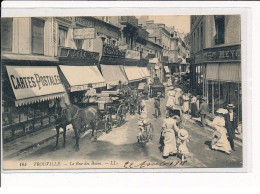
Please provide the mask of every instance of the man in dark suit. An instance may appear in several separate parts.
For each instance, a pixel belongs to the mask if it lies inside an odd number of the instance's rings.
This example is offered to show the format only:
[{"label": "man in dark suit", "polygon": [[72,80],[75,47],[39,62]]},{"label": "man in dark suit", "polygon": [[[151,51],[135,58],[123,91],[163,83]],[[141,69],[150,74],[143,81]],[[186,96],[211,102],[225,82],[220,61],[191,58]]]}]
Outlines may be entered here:
[{"label": "man in dark suit", "polygon": [[198,113],[200,114],[201,118],[201,122],[203,127],[205,127],[206,123],[206,115],[207,115],[209,111],[208,104],[206,103],[206,99],[204,96],[202,99],[202,102],[199,109]]},{"label": "man in dark suit", "polygon": [[232,104],[230,104],[227,106],[228,112],[229,113],[225,114],[225,126],[227,130],[228,135],[228,139],[230,143],[232,150],[235,151],[234,143],[235,133],[236,128],[237,130],[238,124],[237,116],[236,114],[233,110],[235,106]]}]

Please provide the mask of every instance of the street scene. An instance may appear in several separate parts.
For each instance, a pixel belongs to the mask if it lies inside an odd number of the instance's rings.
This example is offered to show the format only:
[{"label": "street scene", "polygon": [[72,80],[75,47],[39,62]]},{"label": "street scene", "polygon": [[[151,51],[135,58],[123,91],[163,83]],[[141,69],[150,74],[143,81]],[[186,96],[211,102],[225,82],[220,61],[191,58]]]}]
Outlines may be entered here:
[{"label": "street scene", "polygon": [[243,168],[241,61],[240,15],[202,15],[200,16],[120,16],[25,18],[3,18],[2,27],[2,58],[3,84],[2,111],[3,169],[77,169],[116,168],[120,169],[161,168]]}]

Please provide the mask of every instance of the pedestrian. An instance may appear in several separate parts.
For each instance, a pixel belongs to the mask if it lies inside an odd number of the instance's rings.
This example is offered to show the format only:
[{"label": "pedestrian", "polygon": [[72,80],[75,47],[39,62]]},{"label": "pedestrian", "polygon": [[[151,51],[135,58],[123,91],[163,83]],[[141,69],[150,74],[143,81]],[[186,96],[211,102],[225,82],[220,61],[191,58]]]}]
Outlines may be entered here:
[{"label": "pedestrian", "polygon": [[176,155],[178,151],[177,150],[176,139],[175,132],[178,132],[179,130],[176,119],[174,119],[172,114],[170,114],[168,118],[166,118],[163,124],[162,129],[161,135],[160,142],[162,145],[162,154],[163,158],[168,158],[168,156]]},{"label": "pedestrian", "polygon": [[193,95],[191,99],[191,119],[192,117],[197,118],[198,116],[198,111],[196,101],[197,103],[197,99],[195,95]]},{"label": "pedestrian", "polygon": [[224,115],[225,120],[225,124],[227,131],[228,135],[228,139],[230,143],[230,145],[233,151],[235,151],[234,142],[235,135],[235,131],[238,127],[238,122],[236,113],[233,111],[235,107],[233,104],[228,104],[227,108],[228,112],[228,113]]},{"label": "pedestrian", "polygon": [[188,149],[187,144],[189,141],[188,137],[189,135],[187,131],[188,130],[182,129],[180,129],[178,133],[178,137],[177,141],[178,145],[178,152],[181,156],[181,160],[182,160],[181,164],[185,164],[183,163],[187,162],[187,155],[189,154],[189,150]]},{"label": "pedestrian", "polygon": [[149,88],[149,87],[148,83],[145,83],[144,88],[143,95],[144,93],[145,100],[148,100]]},{"label": "pedestrian", "polygon": [[138,143],[143,139],[144,139],[145,126],[147,125],[149,121],[147,117],[147,113],[146,112],[142,112],[140,116],[138,118],[138,124],[139,132],[137,137],[138,141]]},{"label": "pedestrian", "polygon": [[168,97],[166,105],[166,116],[170,115],[169,114],[169,110],[170,112],[171,108],[175,106],[175,92],[173,87],[170,87],[170,90],[167,94]]},{"label": "pedestrian", "polygon": [[155,114],[156,119],[157,118],[161,116],[160,103],[160,94],[157,94],[157,97],[154,98],[154,102]]},{"label": "pedestrian", "polygon": [[183,111],[184,113],[188,113],[189,111],[189,97],[187,93],[186,92],[183,96]]},{"label": "pedestrian", "polygon": [[143,112],[147,112],[146,107],[146,103],[144,98],[142,96],[141,98],[140,104],[140,108],[141,114]]},{"label": "pedestrian", "polygon": [[137,105],[138,113],[140,116],[141,112],[141,101],[142,99],[140,94],[138,94],[137,97]]},{"label": "pedestrian", "polygon": [[201,118],[201,123],[204,128],[206,125],[206,117],[209,111],[208,105],[206,101],[206,98],[204,97],[200,100],[202,100],[202,104],[201,102],[200,107],[198,113],[200,114]]},{"label": "pedestrian", "polygon": [[219,109],[216,111],[216,115],[217,114],[212,123],[213,127],[215,128],[215,132],[213,134],[213,138],[211,143],[211,147],[213,150],[217,150],[225,152],[226,154],[230,154],[231,148],[231,147],[226,134],[227,134],[227,130],[225,127],[225,121],[224,116],[227,112],[227,110],[225,109]]},{"label": "pedestrian", "polygon": [[175,90],[175,104],[180,106],[181,104],[182,95],[183,93],[181,88],[177,87]]},{"label": "pedestrian", "polygon": [[135,99],[133,95],[133,93],[130,97],[129,101],[130,107],[130,115],[134,115],[135,113]]}]

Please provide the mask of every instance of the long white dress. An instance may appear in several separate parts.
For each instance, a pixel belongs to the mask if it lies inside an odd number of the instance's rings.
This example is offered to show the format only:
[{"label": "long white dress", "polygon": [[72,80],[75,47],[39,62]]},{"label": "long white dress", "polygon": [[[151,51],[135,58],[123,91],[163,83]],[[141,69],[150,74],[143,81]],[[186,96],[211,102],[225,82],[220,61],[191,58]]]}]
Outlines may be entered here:
[{"label": "long white dress", "polygon": [[183,95],[183,101],[184,99],[183,107],[183,111],[184,113],[189,111],[189,97],[187,95]]},{"label": "long white dress", "polygon": [[171,91],[173,90],[169,91],[167,94],[168,98],[167,100],[166,107],[170,107],[175,105],[175,91]]},{"label": "long white dress", "polygon": [[217,130],[213,133],[212,148],[212,149],[219,150],[223,151],[230,154],[231,148],[230,144],[227,138],[227,131],[225,127],[225,122],[224,117],[221,117],[217,116],[213,121],[213,125],[216,129]]},{"label": "long white dress", "polygon": [[176,138],[175,133],[174,124],[175,126],[176,122],[173,118],[166,118],[164,122],[162,127],[164,128],[163,133],[162,131],[162,135],[164,138],[164,143],[163,156],[169,156],[171,154],[176,154],[177,152]]}]

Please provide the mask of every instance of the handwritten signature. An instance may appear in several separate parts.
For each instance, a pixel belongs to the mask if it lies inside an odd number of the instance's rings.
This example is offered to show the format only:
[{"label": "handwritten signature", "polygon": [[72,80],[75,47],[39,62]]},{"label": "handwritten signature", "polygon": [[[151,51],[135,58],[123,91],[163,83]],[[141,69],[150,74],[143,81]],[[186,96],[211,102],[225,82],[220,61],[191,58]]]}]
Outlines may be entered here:
[{"label": "handwritten signature", "polygon": [[158,162],[149,162],[145,161],[138,163],[131,162],[127,161],[126,163],[125,161],[124,168],[144,168],[149,167],[168,166],[176,166],[180,163],[179,161],[175,162],[164,162],[166,161]]}]

